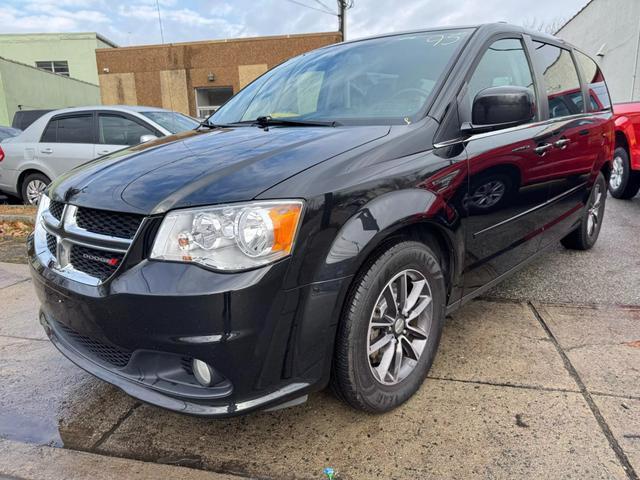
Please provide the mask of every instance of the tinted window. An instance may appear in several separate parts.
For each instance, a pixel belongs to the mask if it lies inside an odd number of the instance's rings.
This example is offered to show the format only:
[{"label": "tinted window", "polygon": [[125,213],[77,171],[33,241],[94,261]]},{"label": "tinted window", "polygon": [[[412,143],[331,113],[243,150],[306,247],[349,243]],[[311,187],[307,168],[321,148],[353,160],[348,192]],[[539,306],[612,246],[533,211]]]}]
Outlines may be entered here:
[{"label": "tinted window", "polygon": [[[49,132],[45,131],[42,141],[55,141],[58,143],[93,143],[92,125],[93,125],[91,113],[84,115],[80,115],[57,118],[55,122],[57,126],[56,140],[45,140],[45,136],[50,139]],[[52,126],[52,121],[49,126]]]},{"label": "tinted window", "polygon": [[258,116],[271,116],[275,118],[294,118],[299,120],[350,121],[374,124],[404,124],[406,118],[411,118],[419,112],[433,93],[434,87],[472,30],[466,29],[400,35],[337,45],[321,49],[296,57],[264,74],[221,107],[211,118],[211,122],[221,124],[255,120]]},{"label": "tinted window", "polygon": [[57,120],[51,120],[45,129],[41,138],[41,142],[56,142],[57,134]]},{"label": "tinted window", "polygon": [[99,114],[99,143],[103,144],[118,145],[135,145],[140,143],[140,137],[144,135],[157,135],[154,131],[128,118],[119,115],[109,114]]},{"label": "tinted window", "polygon": [[521,41],[517,39],[502,39],[493,43],[483,55],[474,72],[469,82],[465,105],[468,110],[462,114],[467,118],[470,118],[471,107],[474,99],[479,92],[487,88],[501,86],[516,86],[529,88],[535,94],[531,70]]},{"label": "tinted window", "polygon": [[589,89],[590,102],[590,111],[597,111],[609,109],[611,106],[611,100],[601,71],[597,64],[590,58],[580,52],[576,51],[575,57],[583,76],[584,80],[587,84]]},{"label": "tinted window", "polygon": [[576,103],[571,98],[576,94],[581,95],[580,83],[575,66],[569,51],[552,45],[534,41],[535,56],[543,73],[549,107],[549,116],[553,118],[583,112],[584,106],[582,101]]}]

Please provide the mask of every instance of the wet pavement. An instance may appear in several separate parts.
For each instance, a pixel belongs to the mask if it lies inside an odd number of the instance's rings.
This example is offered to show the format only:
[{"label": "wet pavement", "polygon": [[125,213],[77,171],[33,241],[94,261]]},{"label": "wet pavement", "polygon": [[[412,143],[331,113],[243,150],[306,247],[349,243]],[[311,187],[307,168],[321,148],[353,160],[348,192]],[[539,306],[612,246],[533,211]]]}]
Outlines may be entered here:
[{"label": "wet pavement", "polygon": [[[36,318],[37,306],[25,265],[0,264],[0,380],[3,386],[0,409],[0,445],[0,474],[25,478],[83,478],[93,465],[105,479],[108,472],[134,472],[141,478],[210,478],[208,472],[273,479],[321,479],[323,467],[332,466],[341,479],[395,478],[568,478],[637,479],[640,471],[640,273],[640,201],[622,202],[609,199],[607,217],[600,241],[593,251],[579,254],[556,249],[480,300],[471,303],[448,318],[438,356],[427,380],[414,398],[393,412],[376,416],[353,411],[325,392],[312,395],[306,404],[290,409],[225,420],[202,419],[171,413],[137,402],[115,388],[94,379],[63,358],[45,338]],[[47,477],[37,463],[48,457],[59,469]],[[620,244],[626,258],[609,259]]]}]

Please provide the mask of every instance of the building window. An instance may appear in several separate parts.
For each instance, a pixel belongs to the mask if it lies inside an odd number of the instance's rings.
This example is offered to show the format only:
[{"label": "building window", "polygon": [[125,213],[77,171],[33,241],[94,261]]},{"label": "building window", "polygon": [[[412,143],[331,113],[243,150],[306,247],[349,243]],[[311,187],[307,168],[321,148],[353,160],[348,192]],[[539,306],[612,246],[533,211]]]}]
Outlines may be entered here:
[{"label": "building window", "polygon": [[50,72],[64,76],[69,77],[69,69],[67,61],[37,61],[35,66],[39,69],[45,70]]},{"label": "building window", "polygon": [[213,88],[196,88],[196,98],[197,116],[200,118],[206,118],[212,114],[223,104],[233,96],[233,87],[215,87]]}]

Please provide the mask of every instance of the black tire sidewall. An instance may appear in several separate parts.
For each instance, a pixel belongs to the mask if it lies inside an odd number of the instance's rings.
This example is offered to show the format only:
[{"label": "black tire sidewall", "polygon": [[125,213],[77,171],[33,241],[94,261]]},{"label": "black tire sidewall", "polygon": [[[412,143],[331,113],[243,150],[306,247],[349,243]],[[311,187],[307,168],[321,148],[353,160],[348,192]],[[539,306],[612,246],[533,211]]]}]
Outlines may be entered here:
[{"label": "black tire sidewall", "polygon": [[[415,393],[423,382],[435,356],[441,334],[445,307],[445,285],[441,267],[433,251],[419,242],[403,242],[393,247],[383,255],[384,262],[374,263],[361,280],[356,290],[365,292],[363,296],[357,299],[358,304],[351,310],[352,314],[346,320],[351,323],[349,331],[349,362],[353,386],[366,410],[379,411],[387,411],[403,403]],[[428,341],[417,365],[411,374],[397,385],[385,385],[378,382],[371,371],[367,353],[368,328],[371,313],[382,290],[396,274],[407,269],[413,269],[422,273],[429,283],[433,298],[433,321]]]},{"label": "black tire sidewall", "polygon": [[[586,247],[589,248],[593,247],[597,241],[603,223],[607,196],[607,185],[604,176],[600,173],[594,183],[588,202],[581,225],[583,238],[585,239]],[[593,235],[588,235],[588,222],[589,210],[596,187],[599,183],[602,194],[599,218],[599,222]]]},{"label": "black tire sidewall", "polygon": [[619,188],[615,189],[609,184],[608,190],[614,198],[624,198],[626,190],[632,175],[629,156],[626,150],[622,147],[617,147],[614,151],[614,159],[619,156],[622,160],[623,168],[623,172]]}]

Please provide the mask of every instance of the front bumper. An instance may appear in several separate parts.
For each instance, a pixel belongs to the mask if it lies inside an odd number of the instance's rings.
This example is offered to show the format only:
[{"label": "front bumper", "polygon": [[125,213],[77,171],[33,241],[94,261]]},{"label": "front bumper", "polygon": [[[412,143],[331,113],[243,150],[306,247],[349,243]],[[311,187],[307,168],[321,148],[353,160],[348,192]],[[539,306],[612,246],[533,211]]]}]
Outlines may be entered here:
[{"label": "front bumper", "polygon": [[[29,245],[30,263],[36,292],[41,302],[40,320],[53,344],[68,358],[80,367],[145,402],[179,412],[208,416],[229,416],[288,403],[324,387],[328,380],[336,326],[347,278],[285,290],[281,287],[289,264],[286,260],[258,270],[233,274],[215,273],[193,265],[145,260],[118,274],[108,283],[96,286],[85,285],[63,277],[39,262]],[[209,363],[221,377],[212,387],[199,386],[189,369],[190,362],[194,357]]]}]

